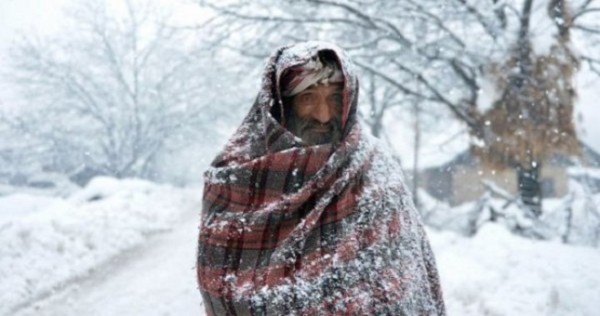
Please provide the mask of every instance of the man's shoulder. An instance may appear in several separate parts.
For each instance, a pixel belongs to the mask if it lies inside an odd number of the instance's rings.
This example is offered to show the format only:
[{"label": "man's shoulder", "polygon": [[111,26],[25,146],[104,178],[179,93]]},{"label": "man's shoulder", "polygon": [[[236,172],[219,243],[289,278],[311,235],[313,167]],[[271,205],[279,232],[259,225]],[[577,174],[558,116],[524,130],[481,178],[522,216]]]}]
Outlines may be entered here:
[{"label": "man's shoulder", "polygon": [[387,143],[381,139],[374,136],[368,131],[361,129],[361,138],[362,146],[370,149],[376,152],[376,155],[383,158],[391,159],[397,162],[395,163],[400,163],[400,158],[393,148]]},{"label": "man's shoulder", "polygon": [[401,164],[401,159],[389,145],[384,141],[374,136],[367,131],[363,130],[361,132],[361,146],[364,150],[373,152],[370,163],[371,167],[368,172],[367,176],[371,177],[390,178],[397,178],[402,181],[404,177]]}]

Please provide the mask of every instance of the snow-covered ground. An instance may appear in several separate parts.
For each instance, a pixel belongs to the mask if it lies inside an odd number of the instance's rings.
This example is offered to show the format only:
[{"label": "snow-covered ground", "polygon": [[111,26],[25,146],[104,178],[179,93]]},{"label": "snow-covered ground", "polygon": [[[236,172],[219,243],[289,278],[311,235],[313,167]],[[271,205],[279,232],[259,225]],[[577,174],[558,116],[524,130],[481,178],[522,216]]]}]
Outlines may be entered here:
[{"label": "snow-covered ground", "polygon": [[470,239],[458,236],[452,233],[429,233],[436,256],[446,303],[450,315],[597,315],[600,308],[600,250],[578,246],[568,246],[555,242],[536,241],[514,236],[503,227],[496,224],[488,224],[483,226],[475,237]]},{"label": "snow-covered ground", "polygon": [[43,299],[37,301],[15,314],[19,316],[56,315],[162,315],[204,315],[202,304],[196,284],[196,273],[194,268],[197,233],[197,214],[189,214],[180,220],[171,231],[151,237],[139,247],[134,250],[126,251],[92,273],[89,278],[83,279]]},{"label": "snow-covered ground", "polygon": [[[140,181],[99,178],[82,191],[67,199],[17,195],[0,197],[0,315],[203,315],[201,299],[196,288],[194,261],[201,192],[200,188],[180,189]],[[503,227],[496,224],[485,224],[474,238],[463,237],[454,233],[429,230],[429,235],[436,255],[449,315],[596,315],[600,307],[600,249],[529,240],[512,235]],[[18,203],[24,208],[24,215],[19,215],[15,207]]]},{"label": "snow-covered ground", "polygon": [[[179,189],[139,180],[118,180],[100,177],[95,179],[84,189],[67,198],[51,198],[19,194],[0,197],[0,303],[0,315],[8,315],[33,302],[49,296],[57,290],[77,284],[88,276],[95,269],[108,264],[119,255],[141,246],[147,246],[147,242],[157,238],[156,233],[165,232],[179,226],[182,218],[188,218],[187,225],[196,226],[202,193],[201,188]],[[195,249],[192,242],[190,248],[192,255],[188,259],[187,271],[193,267],[193,253]],[[136,271],[149,278],[157,274]],[[157,262],[165,259],[157,256]]]}]

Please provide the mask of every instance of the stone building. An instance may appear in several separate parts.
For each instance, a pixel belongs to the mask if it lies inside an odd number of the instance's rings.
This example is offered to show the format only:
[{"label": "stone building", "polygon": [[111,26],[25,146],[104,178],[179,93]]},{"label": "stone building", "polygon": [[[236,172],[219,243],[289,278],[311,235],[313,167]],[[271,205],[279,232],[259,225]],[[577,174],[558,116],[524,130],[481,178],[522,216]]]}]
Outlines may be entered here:
[{"label": "stone building", "polygon": [[[468,150],[459,154],[452,160],[442,165],[428,168],[421,172],[421,186],[432,196],[451,205],[456,205],[479,198],[485,193],[485,188],[482,184],[482,180],[490,180],[500,187],[512,194],[517,194],[517,173],[513,170],[509,169],[498,171],[484,165]],[[585,144],[581,144],[582,155],[577,158],[562,154],[556,154],[546,161],[541,162],[541,188],[543,197],[563,197],[569,192],[568,183],[569,177],[586,181],[592,191],[600,193],[600,179],[595,177],[587,179],[580,179],[586,176],[579,173],[568,173],[569,168],[577,167],[592,168],[600,168],[600,154]]]}]

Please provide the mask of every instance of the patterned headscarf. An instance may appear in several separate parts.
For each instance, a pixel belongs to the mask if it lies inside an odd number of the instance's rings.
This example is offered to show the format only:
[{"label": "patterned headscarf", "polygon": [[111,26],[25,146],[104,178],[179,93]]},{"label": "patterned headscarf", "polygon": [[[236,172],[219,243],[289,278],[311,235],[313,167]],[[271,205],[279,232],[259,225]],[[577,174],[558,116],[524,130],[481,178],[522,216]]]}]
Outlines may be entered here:
[{"label": "patterned headscarf", "polygon": [[285,97],[293,96],[303,91],[309,87],[316,84],[342,83],[344,80],[342,72],[337,64],[334,60],[327,60],[321,54],[309,60],[304,64],[287,69],[283,74],[280,81],[282,89],[281,94]]}]

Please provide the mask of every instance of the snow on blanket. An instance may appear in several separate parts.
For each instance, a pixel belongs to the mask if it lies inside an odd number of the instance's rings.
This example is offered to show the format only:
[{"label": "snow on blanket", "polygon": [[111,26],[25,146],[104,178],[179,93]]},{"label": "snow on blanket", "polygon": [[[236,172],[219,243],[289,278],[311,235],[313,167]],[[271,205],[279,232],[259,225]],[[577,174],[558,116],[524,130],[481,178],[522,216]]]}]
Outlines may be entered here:
[{"label": "snow on blanket", "polygon": [[66,199],[43,197],[19,194],[0,197],[0,303],[0,315],[5,315],[19,305],[38,298],[61,285],[86,274],[96,267],[122,252],[142,243],[148,234],[168,230],[180,217],[183,211],[192,211],[199,208],[198,188],[185,190],[138,180],[119,180],[103,177],[95,179],[84,189]]}]

